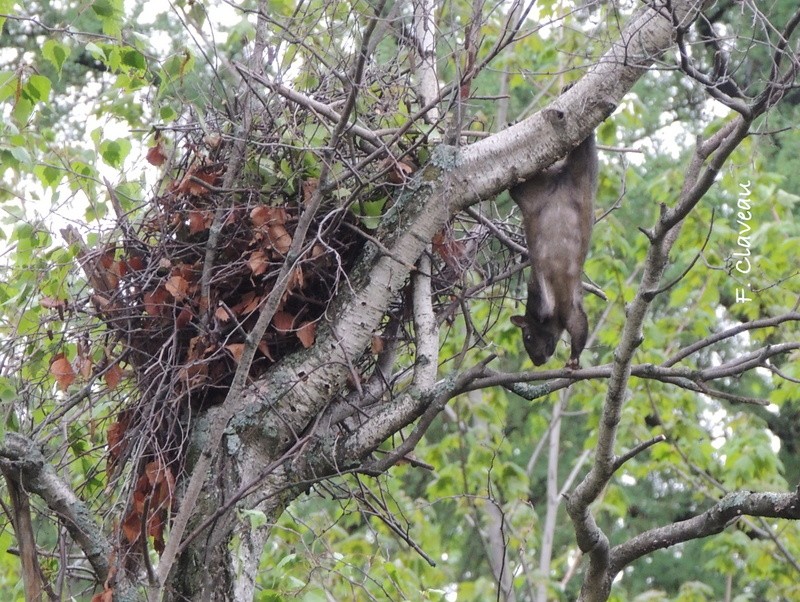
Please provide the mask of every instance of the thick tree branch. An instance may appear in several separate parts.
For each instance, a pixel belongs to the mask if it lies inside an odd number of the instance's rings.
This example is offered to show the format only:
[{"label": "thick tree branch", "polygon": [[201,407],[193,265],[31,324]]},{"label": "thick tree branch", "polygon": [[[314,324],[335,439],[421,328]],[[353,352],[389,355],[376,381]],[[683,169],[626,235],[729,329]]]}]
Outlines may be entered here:
[{"label": "thick tree branch", "polygon": [[664,549],[682,542],[705,537],[721,532],[731,523],[742,516],[751,516],[771,518],[800,519],[800,498],[797,491],[790,493],[758,493],[745,491],[727,494],[724,498],[705,512],[688,520],[681,521],[645,532],[612,549],[610,570],[614,575],[633,561],[656,550]]},{"label": "thick tree branch", "polygon": [[[673,23],[670,16],[646,6],[636,12],[622,32],[620,37],[587,74],[548,108],[558,108],[567,114],[565,131],[556,132],[548,125],[540,112],[492,137],[475,143],[463,149],[458,161],[458,168],[449,174],[454,186],[458,208],[463,208],[512,185],[549,165],[583,140],[604,119],[611,114],[625,94],[663,52],[672,45],[674,37]],[[684,26],[690,24],[707,0],[677,0],[671,4],[676,20]]]},{"label": "thick tree branch", "polygon": [[[10,515],[18,546],[18,550],[21,561],[25,600],[42,600],[44,586],[39,563],[31,513],[29,497],[24,489],[11,472],[5,469],[4,462],[0,462],[0,469],[4,474],[11,504]],[[51,595],[51,600],[56,597]]]},{"label": "thick tree branch", "polygon": [[426,251],[420,258],[417,271],[413,276],[413,307],[416,347],[413,387],[424,395],[431,391],[435,383],[438,370],[439,344],[439,329],[432,304],[431,275],[432,264],[430,256]]},{"label": "thick tree branch", "polygon": [[491,356],[476,366],[456,377],[439,382],[435,388],[426,395],[420,395],[418,391],[412,390],[399,399],[395,399],[392,404],[380,409],[375,415],[363,423],[359,429],[343,443],[342,452],[338,453],[348,463],[362,459],[390,436],[411,423],[419,417],[420,421],[409,436],[389,455],[365,465],[363,471],[372,474],[380,474],[401,459],[415,447],[437,415],[441,412],[447,402],[456,395],[463,392],[465,387],[484,366],[495,358]]}]

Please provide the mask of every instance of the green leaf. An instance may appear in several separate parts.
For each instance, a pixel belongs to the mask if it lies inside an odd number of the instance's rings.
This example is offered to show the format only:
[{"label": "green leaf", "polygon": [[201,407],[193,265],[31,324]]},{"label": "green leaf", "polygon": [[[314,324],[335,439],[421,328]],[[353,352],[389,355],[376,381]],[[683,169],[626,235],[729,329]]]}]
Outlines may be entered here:
[{"label": "green leaf", "polygon": [[9,149],[9,151],[14,158],[22,165],[30,168],[33,164],[32,158],[26,148],[16,146]]},{"label": "green leaf", "polygon": [[131,149],[131,141],[121,138],[114,140],[105,140],[101,143],[99,148],[101,156],[108,165],[117,169],[121,169],[122,164],[129,153]]},{"label": "green leaf", "polygon": [[0,71],[0,102],[17,93],[19,81],[15,71]]},{"label": "green leaf", "polygon": [[0,403],[5,404],[12,401],[16,397],[17,391],[13,381],[9,378],[5,377],[0,377]]},{"label": "green leaf", "polygon": [[276,570],[281,568],[293,561],[297,558],[297,554],[288,554],[281,559],[274,568]]},{"label": "green leaf", "polygon": [[164,106],[160,108],[159,114],[162,120],[166,122],[172,121],[178,117],[177,113],[172,107],[168,106]]},{"label": "green leaf", "polygon": [[17,124],[21,127],[25,127],[33,111],[33,103],[26,98],[19,98],[15,104],[12,112],[12,116]]},{"label": "green leaf", "polygon": [[146,70],[147,65],[144,55],[132,48],[125,48],[120,51],[122,65],[142,71]]},{"label": "green leaf", "polygon": [[197,2],[189,5],[191,6],[187,14],[188,20],[199,29],[203,28],[207,16],[206,9],[202,3]]},{"label": "green leaf", "polygon": [[24,87],[24,92],[32,101],[47,101],[51,90],[51,81],[46,77],[41,75],[33,74]]},{"label": "green leaf", "polygon": [[59,75],[61,74],[63,65],[71,53],[71,49],[67,46],[53,39],[47,39],[42,48],[42,56],[54,65]]},{"label": "green leaf", "polygon": [[86,51],[90,53],[95,60],[99,60],[105,64],[107,60],[106,54],[103,48],[92,42],[88,42],[85,47]]},{"label": "green leaf", "polygon": [[112,17],[114,13],[114,8],[109,0],[96,0],[92,6],[92,10],[100,17]]},{"label": "green leaf", "polygon": [[54,189],[57,187],[64,175],[63,170],[50,166],[37,165],[34,169],[35,174],[45,187],[51,187]]},{"label": "green leaf", "polygon": [[172,79],[181,79],[194,68],[195,61],[193,56],[186,48],[183,51],[170,57],[164,62],[163,71],[166,76],[163,80],[168,81]]},{"label": "green leaf", "polygon": [[1,33],[6,19],[4,15],[11,14],[13,11],[15,2],[12,0],[0,0],[0,31]]},{"label": "green leaf", "polygon": [[115,72],[119,71],[122,61],[119,49],[115,48],[111,48],[109,52],[106,53],[108,58],[107,64],[112,71]]}]

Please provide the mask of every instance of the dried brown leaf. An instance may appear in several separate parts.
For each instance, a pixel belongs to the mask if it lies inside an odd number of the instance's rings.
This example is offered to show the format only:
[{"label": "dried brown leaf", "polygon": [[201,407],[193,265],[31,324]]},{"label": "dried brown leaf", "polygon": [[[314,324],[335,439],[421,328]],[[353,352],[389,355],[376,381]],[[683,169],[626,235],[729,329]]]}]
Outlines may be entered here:
[{"label": "dried brown leaf", "polygon": [[163,286],[159,286],[153,291],[145,292],[143,295],[143,301],[146,313],[152,316],[161,316],[167,311],[167,301],[172,298],[168,290]]},{"label": "dried brown leaf", "polygon": [[145,464],[144,475],[147,479],[148,483],[151,487],[158,482],[158,476],[162,469],[161,463],[158,461],[152,461]]},{"label": "dried brown leaf", "polygon": [[74,382],[76,375],[71,364],[62,353],[55,355],[49,370],[54,377],[59,387],[62,391],[65,390]]},{"label": "dried brown leaf", "polygon": [[432,242],[433,251],[441,257],[449,267],[458,273],[462,272],[466,264],[466,246],[463,241],[458,240],[453,237],[451,232],[440,231],[433,237]]},{"label": "dried brown leaf", "polygon": [[256,295],[252,290],[243,295],[239,303],[238,303],[231,308],[232,312],[237,315],[246,315],[256,310],[263,298]]},{"label": "dried brown leaf", "polygon": [[283,256],[288,252],[292,242],[292,238],[284,226],[278,223],[270,223],[267,231],[270,245]]},{"label": "dried brown leaf", "polygon": [[203,340],[202,336],[198,335],[190,339],[187,352],[187,361],[193,361],[201,358],[203,353],[205,349],[205,344]]},{"label": "dried brown leaf", "polygon": [[114,306],[110,299],[102,295],[96,293],[91,295],[90,299],[97,310],[101,312],[105,312],[113,308]]},{"label": "dried brown leaf", "polygon": [[123,377],[123,372],[121,368],[117,362],[107,369],[104,375],[104,379],[107,386],[109,390],[114,390],[119,384]]},{"label": "dried brown leaf", "polygon": [[110,269],[115,262],[113,249],[109,249],[103,252],[102,252],[99,258],[99,263],[102,267],[106,269]]},{"label": "dried brown leaf", "polygon": [[297,290],[302,289],[305,281],[304,277],[304,273],[301,267],[297,265],[292,271],[289,275],[287,282],[286,288],[287,294],[291,294],[293,292]]},{"label": "dried brown leaf", "polygon": [[150,486],[152,487],[161,482],[168,477],[166,474],[167,470],[161,461],[156,460],[147,463],[145,466],[145,475]]},{"label": "dried brown leaf", "polygon": [[196,388],[204,386],[208,380],[208,364],[198,362],[189,366],[185,366],[178,371],[178,378],[183,382],[188,390],[192,390]]},{"label": "dried brown leaf", "polygon": [[225,346],[232,356],[237,364],[240,362],[243,353],[245,348],[245,343],[232,343]]},{"label": "dried brown leaf", "polygon": [[209,229],[213,219],[209,211],[204,211],[194,210],[189,212],[187,219],[189,227],[190,234],[195,234]]},{"label": "dried brown leaf", "polygon": [[277,224],[283,225],[287,223],[289,217],[287,211],[285,207],[279,206],[281,207],[273,207],[273,222]]},{"label": "dried brown leaf", "polygon": [[273,327],[280,333],[286,333],[292,331],[295,316],[284,311],[277,311],[273,317],[272,322]]},{"label": "dried brown leaf", "polygon": [[193,314],[190,308],[185,305],[181,310],[175,321],[176,329],[180,330],[186,327],[192,321]]},{"label": "dried brown leaf", "polygon": [[[154,545],[157,546],[159,539],[163,545],[163,534],[164,524],[162,512],[158,512],[153,512],[148,519],[147,527],[148,535],[154,537]],[[156,505],[154,501],[152,505]]]},{"label": "dried brown leaf", "polygon": [[248,266],[254,275],[257,276],[266,272],[269,265],[269,260],[263,250],[257,250],[252,252],[248,261]]},{"label": "dried brown leaf", "polygon": [[57,309],[62,310],[66,308],[67,304],[66,300],[60,300],[47,296],[40,298],[40,306],[47,309]]},{"label": "dried brown leaf", "polygon": [[173,496],[175,489],[175,479],[172,470],[166,466],[160,479],[154,487],[153,496],[153,500],[151,504],[152,509],[159,510],[168,508],[172,506]]},{"label": "dried brown leaf", "polygon": [[160,139],[155,146],[149,148],[146,155],[146,159],[150,164],[158,167],[162,165],[166,161],[167,157],[164,151],[163,143]]},{"label": "dried brown leaf", "polygon": [[121,260],[114,261],[108,269],[115,275],[119,278],[123,277],[127,274],[128,270],[127,262],[121,259]]},{"label": "dried brown leaf", "polygon": [[254,227],[260,227],[265,224],[270,220],[271,214],[271,208],[263,205],[259,205],[252,209],[250,213],[250,218],[252,223]]},{"label": "dried brown leaf", "polygon": [[247,315],[257,310],[260,305],[264,299],[264,297],[254,296],[244,307],[242,311],[243,315]]},{"label": "dried brown leaf", "polygon": [[124,535],[128,542],[128,543],[133,544],[138,540],[141,530],[141,515],[137,512],[131,511],[126,517],[121,527]]},{"label": "dried brown leaf", "polygon": [[178,301],[185,299],[189,288],[189,284],[183,276],[175,275],[169,278],[165,284],[166,290]]},{"label": "dried brown leaf", "polygon": [[307,321],[302,323],[301,323],[296,333],[297,336],[304,348],[309,348],[314,344],[315,340],[316,323]]},{"label": "dried brown leaf", "polygon": [[207,196],[211,191],[211,187],[216,185],[221,174],[214,166],[205,166],[195,163],[189,169],[181,182],[176,189],[176,193],[184,193],[195,196]]},{"label": "dried brown leaf", "polygon": [[140,271],[145,267],[145,263],[142,257],[138,256],[133,256],[129,258],[128,257],[127,262],[129,270],[136,271]]},{"label": "dried brown leaf", "polygon": [[259,228],[263,226],[280,225],[284,225],[288,219],[288,215],[284,207],[272,207],[263,205],[259,205],[251,210],[250,217],[252,223],[254,227]]},{"label": "dried brown leaf", "polygon": [[414,173],[415,169],[413,165],[404,161],[398,161],[393,164],[391,170],[388,175],[389,182],[396,184],[402,184]]},{"label": "dried brown leaf", "polygon": [[123,443],[125,432],[128,426],[122,421],[117,421],[108,426],[107,433],[107,444],[110,455],[115,459],[119,457],[123,450]]}]

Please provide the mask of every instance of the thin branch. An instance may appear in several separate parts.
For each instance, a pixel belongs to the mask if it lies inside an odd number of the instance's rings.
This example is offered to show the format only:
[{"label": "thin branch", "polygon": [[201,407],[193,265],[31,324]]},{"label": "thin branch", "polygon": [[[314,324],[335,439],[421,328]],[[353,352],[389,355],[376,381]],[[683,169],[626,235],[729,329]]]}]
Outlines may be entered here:
[{"label": "thin branch", "polygon": [[709,336],[694,343],[679,351],[668,360],[661,365],[664,367],[670,367],[689,356],[704,348],[734,336],[742,332],[764,328],[775,327],[787,321],[800,321],[800,313],[796,312],[793,312],[772,318],[766,318],[744,323]]},{"label": "thin branch", "polygon": [[700,250],[697,252],[692,260],[681,273],[671,281],[661,287],[652,294],[657,295],[669,290],[678,283],[689,273],[703,253],[710,239],[713,229],[715,209],[712,207],[712,214],[707,235]]},{"label": "thin branch", "polygon": [[615,472],[627,462],[645,450],[660,442],[666,441],[666,435],[661,434],[647,441],[642,442],[615,460],[613,468]]}]

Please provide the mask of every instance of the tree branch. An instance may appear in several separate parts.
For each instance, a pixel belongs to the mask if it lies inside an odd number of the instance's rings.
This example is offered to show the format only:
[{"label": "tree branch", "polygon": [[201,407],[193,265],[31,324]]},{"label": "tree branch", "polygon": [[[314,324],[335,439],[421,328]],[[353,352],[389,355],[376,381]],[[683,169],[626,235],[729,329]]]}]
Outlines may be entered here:
[{"label": "tree branch", "polygon": [[727,494],[719,502],[703,513],[685,521],[681,521],[645,532],[611,549],[611,572],[615,574],[635,560],[656,550],[668,548],[679,543],[719,533],[735,520],[744,515],[771,518],[800,519],[800,499],[797,491],[790,493],[758,493],[745,491]]},{"label": "tree branch", "polygon": [[41,497],[47,505],[64,523],[71,536],[81,549],[92,567],[99,583],[103,583],[109,576],[110,570],[111,546],[99,527],[93,520],[91,514],[86,506],[75,494],[70,487],[59,478],[36,444],[20,434],[11,432],[5,434],[5,440],[0,446],[0,462],[6,475],[13,479],[24,489]]}]

